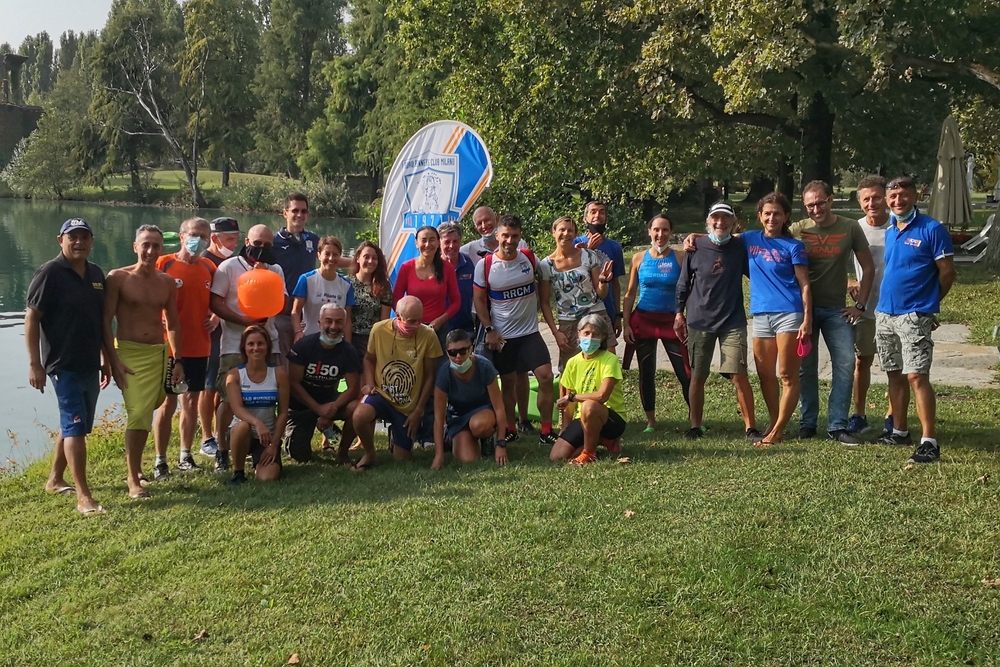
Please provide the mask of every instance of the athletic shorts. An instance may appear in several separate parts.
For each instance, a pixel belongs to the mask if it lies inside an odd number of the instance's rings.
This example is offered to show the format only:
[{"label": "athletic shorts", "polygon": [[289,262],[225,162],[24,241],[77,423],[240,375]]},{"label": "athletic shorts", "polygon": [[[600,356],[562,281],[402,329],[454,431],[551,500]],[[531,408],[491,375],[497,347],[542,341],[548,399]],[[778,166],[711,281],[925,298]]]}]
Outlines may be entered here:
[{"label": "athletic shorts", "polygon": [[[250,444],[249,451],[252,461],[252,465],[253,469],[256,469],[265,451],[265,449],[258,438],[252,434]],[[282,467],[281,454],[281,444],[279,441],[274,461],[280,468]]]},{"label": "athletic shorts", "polygon": [[216,382],[218,377],[219,369],[222,329],[222,323],[211,333],[211,349],[206,372],[206,382],[205,389],[212,391],[216,391]]},{"label": "athletic shorts", "polygon": [[716,344],[718,340],[721,356],[719,373],[726,376],[747,374],[747,356],[748,352],[747,333],[745,328],[721,332],[707,332],[688,328],[688,349],[692,377],[704,379],[709,377]]},{"label": "athletic shorts", "polygon": [[126,430],[152,431],[154,411],[162,404],[166,394],[165,385],[167,366],[167,348],[164,343],[146,344],[123,340],[117,340],[116,345],[118,355],[122,363],[134,372],[126,376],[127,386],[121,389],[126,413]]},{"label": "athletic shorts", "polygon": [[854,329],[855,352],[857,357],[871,357],[875,356],[877,349],[875,340],[876,332],[876,319],[863,317],[853,325]]},{"label": "athletic shorts", "polygon": [[398,447],[406,451],[411,451],[413,447],[413,440],[409,437],[405,424],[407,417],[393,406],[389,401],[379,394],[371,394],[364,397],[361,402],[372,407],[376,414],[376,420],[389,424],[389,431],[394,447]]},{"label": "athletic shorts", "polygon": [[[290,410],[284,434],[286,451],[291,459],[297,462],[309,462],[312,458],[312,440],[319,418],[317,414],[308,409],[301,409],[297,410]],[[350,418],[344,406],[334,418],[335,421],[343,421]]]},{"label": "athletic shorts", "polygon": [[[624,419],[617,413],[609,408],[608,410],[609,414],[608,419],[602,428],[600,438],[612,440],[619,438],[624,433],[626,426]],[[559,435],[558,437],[570,443],[576,449],[584,446],[584,434],[582,423],[579,419],[574,419]]]},{"label": "athletic shorts", "polygon": [[81,372],[57,370],[50,375],[58,404],[60,419],[60,428],[62,438],[87,436],[92,430],[95,418],[97,401],[100,390],[100,371]]},{"label": "athletic shorts", "polygon": [[882,371],[901,371],[905,374],[918,374],[929,375],[933,359],[933,351],[934,343],[931,336],[934,319],[934,314],[916,312],[895,316],[876,312],[876,340]]},{"label": "athletic shorts", "polygon": [[551,365],[551,357],[547,346],[540,333],[536,331],[528,335],[507,340],[500,351],[494,351],[494,364],[500,376],[508,375],[517,372],[529,372],[546,365]]},{"label": "athletic shorts", "polygon": [[[206,381],[209,357],[200,357],[198,358],[181,358],[179,361],[184,371],[185,382],[188,387],[188,392],[199,392],[203,391],[206,385]],[[168,383],[165,388],[168,395],[176,395],[172,388]],[[168,369],[172,368],[172,364],[175,364],[178,360],[171,358],[168,362]],[[170,374],[168,371],[167,382],[169,383],[170,379]]]},{"label": "athletic shorts", "polygon": [[761,313],[753,316],[753,338],[774,338],[778,334],[796,334],[801,326],[804,319],[804,313],[790,312],[792,313]]}]

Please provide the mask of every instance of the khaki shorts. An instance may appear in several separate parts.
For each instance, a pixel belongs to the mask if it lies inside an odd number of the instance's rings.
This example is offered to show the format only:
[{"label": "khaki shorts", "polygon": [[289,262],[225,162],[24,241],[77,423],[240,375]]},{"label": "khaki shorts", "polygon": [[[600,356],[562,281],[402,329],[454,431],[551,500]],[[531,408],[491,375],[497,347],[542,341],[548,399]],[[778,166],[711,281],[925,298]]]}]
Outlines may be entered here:
[{"label": "khaki shorts", "polygon": [[933,359],[933,342],[931,335],[934,318],[933,314],[911,313],[894,316],[880,312],[876,312],[876,342],[882,369],[887,372],[900,371],[906,374],[918,374],[929,375]]},{"label": "khaki shorts", "polygon": [[[221,402],[228,402],[226,391],[226,378],[229,372],[241,364],[241,355],[237,353],[229,353],[220,355],[218,375],[216,379],[215,387]],[[273,353],[269,361],[269,365],[278,366],[280,363],[280,353]]]},{"label": "khaki shorts", "polygon": [[704,379],[709,377],[716,343],[717,340],[721,353],[719,373],[727,376],[734,375],[746,375],[748,350],[747,333],[745,327],[724,332],[707,332],[688,328],[688,351],[692,377]]},{"label": "khaki shorts", "polygon": [[874,357],[877,351],[875,340],[876,328],[876,323],[874,318],[861,317],[853,326],[854,328],[855,352],[857,357]]},{"label": "khaki shorts", "polygon": [[[574,349],[568,351],[559,349],[559,370],[564,369],[567,361],[581,351],[578,344],[578,320],[558,320],[558,330],[567,336],[569,343]],[[601,311],[593,314],[600,316],[607,324],[609,333],[608,338],[608,349],[614,351],[617,344],[617,340],[615,334],[613,324],[605,311]]]}]

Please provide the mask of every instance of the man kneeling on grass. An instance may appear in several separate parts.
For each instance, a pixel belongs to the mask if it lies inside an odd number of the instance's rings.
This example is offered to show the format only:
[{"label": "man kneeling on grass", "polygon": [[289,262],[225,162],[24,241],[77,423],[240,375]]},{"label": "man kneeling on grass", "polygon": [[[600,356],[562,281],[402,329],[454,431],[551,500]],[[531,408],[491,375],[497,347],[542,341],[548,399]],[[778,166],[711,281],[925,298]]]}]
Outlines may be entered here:
[{"label": "man kneeling on grass", "polygon": [[[431,395],[437,360],[443,355],[437,334],[430,326],[422,324],[423,306],[418,297],[406,296],[398,300],[396,318],[379,321],[372,327],[367,352],[363,363],[364,377],[360,400],[355,407],[347,407],[352,414],[354,428],[366,453],[355,466],[355,470],[365,470],[375,463],[374,430],[376,420],[388,422],[393,453],[396,460],[412,459],[413,440],[421,423],[427,403]],[[350,443],[345,436],[341,442]]]},{"label": "man kneeling on grass", "polygon": [[[354,439],[354,430],[348,406],[358,395],[360,379],[360,362],[356,351],[352,345],[343,341],[347,315],[345,309],[327,302],[319,310],[319,332],[304,336],[293,345],[288,355],[289,366],[290,410],[285,434],[287,454],[296,462],[306,462],[312,459],[311,441],[314,432],[330,430],[334,420],[343,421],[345,426],[338,455],[338,463],[348,462],[346,448]],[[340,394],[339,385],[342,379],[346,380],[347,390]]]},{"label": "man kneeling on grass", "polygon": [[[620,450],[618,440],[625,430],[623,393],[621,385],[622,373],[618,357],[606,349],[611,331],[608,319],[591,313],[581,318],[578,327],[578,340],[582,352],[568,361],[561,377],[560,388],[561,395],[556,404],[562,415],[562,430],[550,452],[550,461],[569,459],[572,464],[581,465],[595,462],[598,443],[604,445],[610,453],[617,454]],[[574,420],[577,403],[581,404],[580,417]]]},{"label": "man kneeling on grass", "polygon": [[251,454],[256,480],[264,482],[277,480],[281,475],[280,434],[284,432],[288,417],[289,394],[288,377],[284,370],[268,362],[272,354],[272,341],[269,332],[261,325],[251,325],[244,330],[240,342],[240,364],[229,372],[226,378],[226,391],[234,416],[230,430],[230,443],[234,473],[230,484],[237,485],[247,482],[244,470],[247,453]]}]

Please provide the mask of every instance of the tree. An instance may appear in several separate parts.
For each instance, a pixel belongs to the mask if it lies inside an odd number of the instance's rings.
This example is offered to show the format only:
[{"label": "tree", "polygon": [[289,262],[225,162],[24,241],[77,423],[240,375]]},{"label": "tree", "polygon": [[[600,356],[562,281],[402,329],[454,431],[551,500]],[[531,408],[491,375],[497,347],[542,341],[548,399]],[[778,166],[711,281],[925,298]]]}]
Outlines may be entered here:
[{"label": "tree", "polygon": [[259,28],[257,10],[251,0],[189,0],[184,6],[185,49],[181,60],[182,84],[189,87],[203,85],[208,93],[201,108],[193,111],[188,123],[188,132],[202,137],[204,159],[222,167],[222,187],[228,186],[230,168],[234,163],[242,164],[242,159],[252,146],[250,127],[259,102],[251,90],[258,59]]},{"label": "tree", "polygon": [[343,0],[270,0],[267,26],[261,38],[261,58],[252,90],[262,104],[256,114],[253,131],[255,147],[254,154],[261,168],[274,172],[293,174],[298,172],[296,157],[306,149],[306,132],[321,114],[329,89],[322,73],[323,65],[332,58],[343,53],[344,45],[340,34],[345,4]]},{"label": "tree", "polygon": [[[115,0],[98,44],[95,59],[95,75],[102,92],[94,99],[105,120],[115,125],[114,131],[127,135],[160,136],[171,155],[184,171],[194,206],[205,207],[206,203],[197,180],[199,155],[200,125],[198,121],[206,99],[205,68],[209,53],[207,48],[200,48],[200,59],[190,72],[182,75],[178,64],[185,49],[182,12],[175,0]],[[130,156],[134,165],[136,155]]]},{"label": "tree", "polygon": [[408,66],[403,48],[397,41],[398,22],[386,15],[386,5],[378,0],[363,0],[352,4],[349,21],[344,28],[350,51],[330,61],[323,71],[330,88],[323,115],[314,122],[307,135],[307,149],[298,157],[298,165],[307,176],[328,178],[338,175],[364,172],[372,179],[371,198],[380,186],[383,173],[411,135],[434,117],[439,99],[438,85],[445,77],[431,70]]},{"label": "tree", "polygon": [[47,32],[44,31],[35,36],[26,37],[19,48],[18,53],[27,57],[21,71],[21,86],[23,99],[33,104],[39,104],[51,90],[54,82],[53,44]]}]

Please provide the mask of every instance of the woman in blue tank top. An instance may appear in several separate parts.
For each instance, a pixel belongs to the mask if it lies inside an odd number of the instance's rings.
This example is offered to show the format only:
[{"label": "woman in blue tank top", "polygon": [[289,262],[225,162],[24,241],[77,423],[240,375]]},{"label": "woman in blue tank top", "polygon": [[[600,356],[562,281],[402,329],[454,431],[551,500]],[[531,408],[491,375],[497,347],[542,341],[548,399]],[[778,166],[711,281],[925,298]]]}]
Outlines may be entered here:
[{"label": "woman in blue tank top", "polygon": [[281,473],[280,444],[288,418],[289,400],[289,385],[287,375],[282,368],[269,365],[266,361],[271,357],[272,346],[270,337],[265,329],[258,325],[251,325],[244,330],[240,344],[241,364],[226,376],[226,391],[234,416],[229,437],[234,471],[231,484],[241,484],[247,481],[244,470],[247,453],[251,454],[256,479],[261,482],[278,480]]},{"label": "woman in blue tank top", "polygon": [[640,397],[647,420],[646,433],[653,432],[655,427],[655,377],[657,340],[663,344],[680,383],[685,401],[689,400],[690,369],[686,348],[679,339],[673,328],[676,306],[676,286],[679,279],[683,252],[675,252],[668,246],[673,224],[665,215],[657,215],[650,221],[648,229],[651,245],[650,249],[632,256],[627,291],[623,299],[624,327],[623,331],[626,342],[635,345],[638,366]]}]

